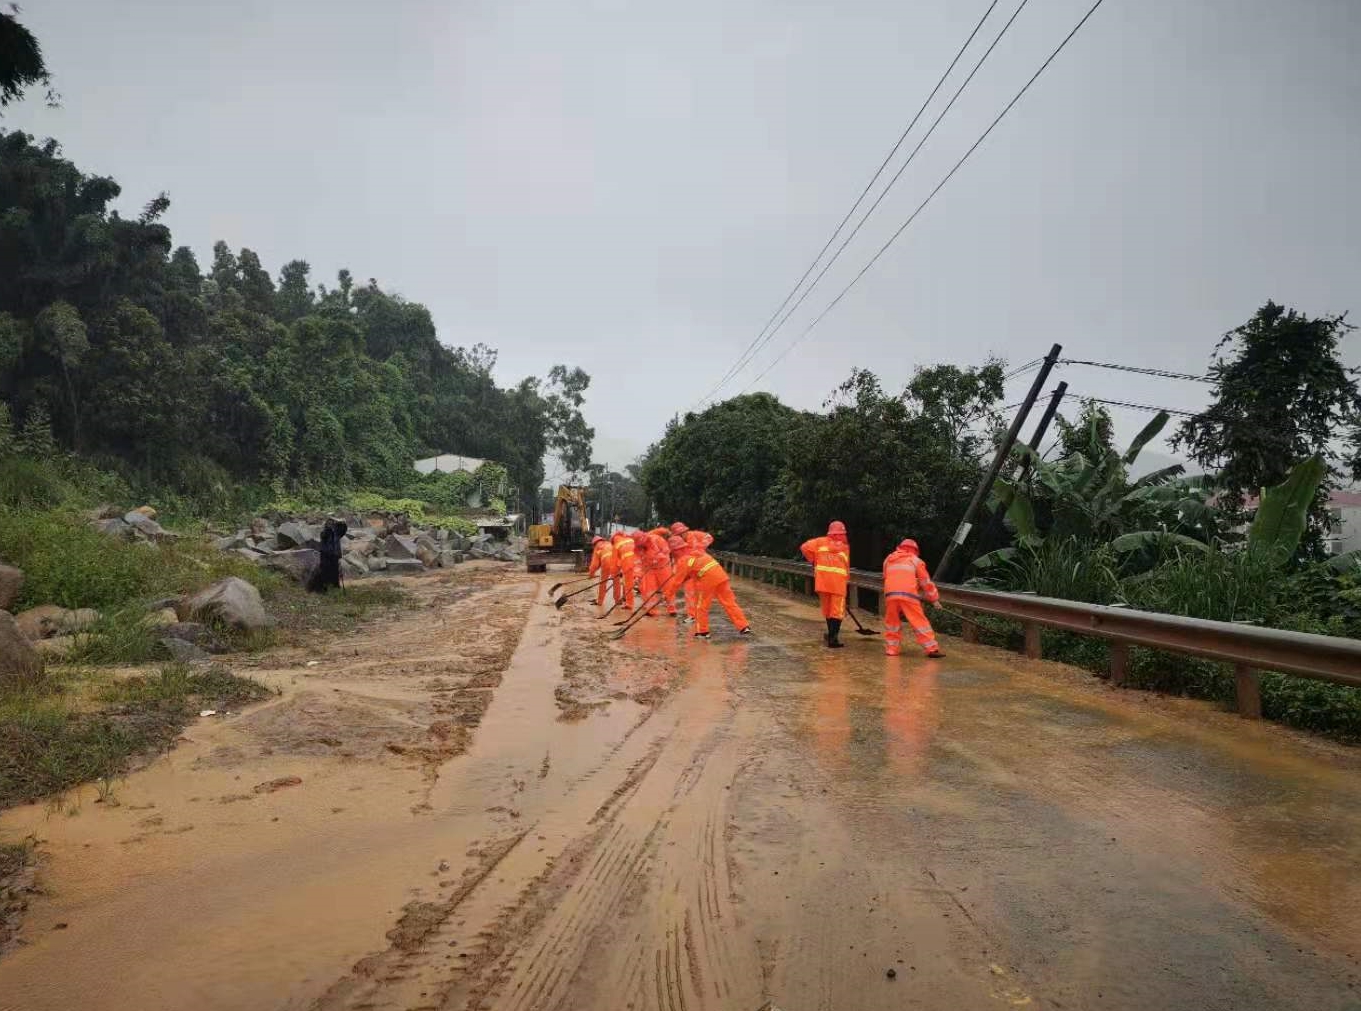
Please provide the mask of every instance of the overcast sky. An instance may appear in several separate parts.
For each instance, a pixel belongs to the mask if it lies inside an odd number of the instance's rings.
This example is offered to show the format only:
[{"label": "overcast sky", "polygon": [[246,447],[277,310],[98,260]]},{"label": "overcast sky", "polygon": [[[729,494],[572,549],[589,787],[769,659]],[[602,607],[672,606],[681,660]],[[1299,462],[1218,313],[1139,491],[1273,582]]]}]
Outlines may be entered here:
[{"label": "overcast sky", "polygon": [[[206,4],[153,0],[26,0],[22,18],[41,40],[64,105],[53,111],[32,100],[7,110],[3,125],[57,138],[80,167],[116,177],[129,213],[164,189],[173,200],[167,224],[207,262],[214,239],[256,250],[271,270],[300,256],[328,283],[340,266],[431,307],[444,342],[496,346],[505,383],[567,361],[594,376],[588,407],[602,457],[623,464],[717,381],[778,305],[858,194],[983,10],[988,0],[699,0],[664,2],[244,0]],[[1316,315],[1360,307],[1361,7],[1353,0],[1107,0],[1082,32],[902,238],[829,316],[758,385],[797,407],[817,408],[853,365],[871,368],[898,389],[920,364],[980,362],[991,352],[1021,364],[1060,342],[1071,357],[1202,372],[1215,339],[1270,297]],[[1091,0],[1032,0],[963,97],[805,307],[724,393],[740,392],[806,325],[909,214],[1084,12]],[[1199,385],[1068,366],[1061,374],[1078,394],[1196,409],[1208,392]],[[961,66],[969,68],[1019,0],[1003,0]],[[1148,416],[1117,409],[1123,438]],[[1013,382],[1008,400],[1020,400],[1028,377]]]}]

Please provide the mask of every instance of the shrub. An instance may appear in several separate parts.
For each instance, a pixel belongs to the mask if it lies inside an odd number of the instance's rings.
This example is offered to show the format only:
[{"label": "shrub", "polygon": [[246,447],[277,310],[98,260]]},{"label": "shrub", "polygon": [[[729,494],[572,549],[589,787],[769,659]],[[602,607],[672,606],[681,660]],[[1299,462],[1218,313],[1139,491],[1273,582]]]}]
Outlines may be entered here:
[{"label": "shrub", "polygon": [[72,488],[56,473],[54,468],[24,456],[0,457],[0,507],[11,509],[46,509],[55,507],[68,500],[72,494]]}]

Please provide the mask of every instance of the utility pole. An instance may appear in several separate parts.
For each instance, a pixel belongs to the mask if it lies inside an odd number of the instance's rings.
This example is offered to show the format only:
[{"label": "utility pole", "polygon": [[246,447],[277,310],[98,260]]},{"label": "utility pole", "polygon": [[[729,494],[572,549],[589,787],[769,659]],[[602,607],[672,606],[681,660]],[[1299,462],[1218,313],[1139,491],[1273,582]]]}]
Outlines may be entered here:
[{"label": "utility pole", "polygon": [[967,507],[965,515],[936,567],[936,577],[942,581],[948,581],[951,573],[950,565],[957,549],[966,543],[974,521],[980,509],[1007,460],[1025,422],[1062,350],[1061,345],[1055,343],[1046,357],[1021,407],[1003,439],[994,460]]},{"label": "utility pole", "polygon": [[[1051,394],[1051,398],[1041,418],[1029,443],[1029,448],[1038,454],[1048,429],[1066,393],[1068,383],[1061,381]],[[987,553],[997,541],[1002,528],[1005,509],[1000,508],[993,512],[987,526],[978,543],[982,553]],[[1030,462],[1028,458],[1022,462],[1015,480],[1022,480],[1030,468]]]}]

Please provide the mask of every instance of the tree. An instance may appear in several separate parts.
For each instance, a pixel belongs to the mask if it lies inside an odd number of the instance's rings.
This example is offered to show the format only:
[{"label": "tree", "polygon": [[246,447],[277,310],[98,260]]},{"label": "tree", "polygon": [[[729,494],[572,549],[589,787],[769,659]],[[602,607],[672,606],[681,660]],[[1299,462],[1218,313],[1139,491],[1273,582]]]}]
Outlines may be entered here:
[{"label": "tree", "polygon": [[50,78],[38,39],[17,20],[18,6],[11,6],[11,12],[0,12],[0,108],[18,100],[31,87],[44,86],[49,104],[55,104],[57,96],[51,87]]},{"label": "tree", "polygon": [[1071,422],[1059,414],[1055,419],[1059,429],[1059,441],[1060,457],[1065,458],[1077,454],[1091,455],[1094,446],[1098,456],[1105,456],[1107,451],[1114,451],[1114,427],[1112,418],[1106,407],[1091,400],[1084,400],[1076,421]]},{"label": "tree", "polygon": [[1352,328],[1341,315],[1312,318],[1269,301],[1245,324],[1227,333],[1218,343],[1210,370],[1216,401],[1204,411],[1184,421],[1173,439],[1174,446],[1185,449],[1199,465],[1217,472],[1221,507],[1243,519],[1245,503],[1265,487],[1279,485],[1299,461],[1317,454],[1328,465],[1328,473],[1317,489],[1304,549],[1309,554],[1317,553],[1329,524],[1326,496],[1355,460],[1344,455],[1341,444],[1345,432],[1361,418],[1361,394],[1357,381],[1358,370],[1346,368],[1340,359],[1339,344]]},{"label": "tree", "polygon": [[36,318],[36,328],[46,352],[60,364],[71,407],[72,431],[72,442],[78,449],[80,440],[79,422],[80,410],[71,373],[79,366],[89,347],[86,327],[77,310],[67,302],[57,301],[45,308]]}]

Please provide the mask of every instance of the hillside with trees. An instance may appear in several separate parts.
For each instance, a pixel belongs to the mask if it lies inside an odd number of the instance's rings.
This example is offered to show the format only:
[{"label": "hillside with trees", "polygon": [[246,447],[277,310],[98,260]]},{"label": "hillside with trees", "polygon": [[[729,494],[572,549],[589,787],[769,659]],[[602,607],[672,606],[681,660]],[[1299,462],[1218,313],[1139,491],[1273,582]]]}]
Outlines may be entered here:
[{"label": "hillside with trees", "polygon": [[590,379],[582,370],[556,365],[545,375],[500,388],[492,375],[497,353],[488,347],[450,348],[440,342],[430,311],[371,280],[360,284],[344,269],[333,284],[314,284],[306,260],[289,261],[273,277],[253,250],[217,243],[206,266],[185,246],[175,246],[162,218],[170,203],[162,193],[131,219],[112,209],[121,189],[113,179],[83,171],[62,156],[59,144],[10,131],[0,134],[0,400],[9,424],[33,445],[52,444],[122,474],[136,484],[170,489],[220,505],[246,488],[262,495],[368,486],[399,490],[412,479],[411,461],[430,452],[457,452],[503,463],[526,506],[535,505],[546,453],[557,453],[569,469],[585,469],[593,435],[580,410]]}]

